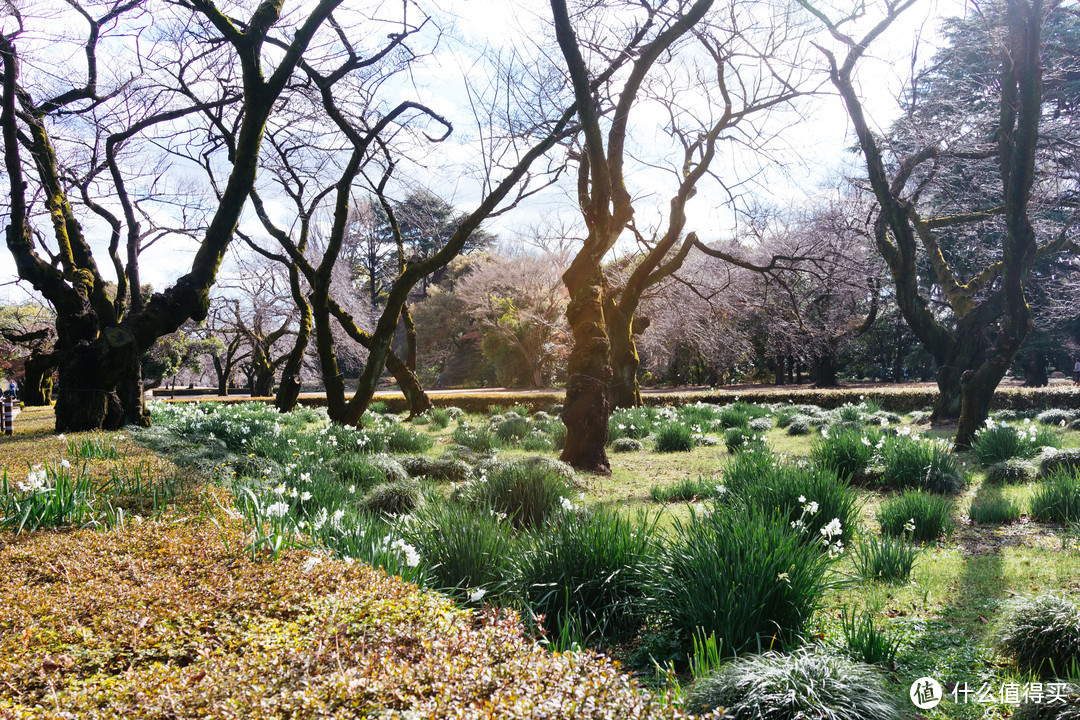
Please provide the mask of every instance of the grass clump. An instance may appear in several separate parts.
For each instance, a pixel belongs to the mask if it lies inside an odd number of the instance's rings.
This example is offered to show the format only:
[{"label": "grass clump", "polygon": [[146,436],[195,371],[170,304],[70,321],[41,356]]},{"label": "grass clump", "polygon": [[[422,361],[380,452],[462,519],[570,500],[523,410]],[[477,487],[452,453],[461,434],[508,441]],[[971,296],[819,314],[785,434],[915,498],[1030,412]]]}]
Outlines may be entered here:
[{"label": "grass clump", "polygon": [[[791,465],[771,464],[757,474],[731,488],[735,496],[767,512],[778,511],[812,544],[825,539],[825,527],[840,529],[832,539],[849,544],[857,527],[860,503],[857,491],[829,469],[800,463]],[[755,458],[749,465],[759,462]]]},{"label": "grass clump", "polygon": [[977,524],[1008,524],[1019,520],[1022,514],[1022,508],[1020,504],[1009,498],[984,493],[980,493],[972,500],[968,514],[970,520]]},{"label": "grass clump", "polygon": [[413,544],[423,559],[431,585],[451,595],[460,601],[475,603],[500,597],[506,590],[506,579],[509,575],[516,546],[508,525],[487,510],[472,508],[459,503],[432,502],[419,509],[405,531],[406,539]]},{"label": "grass clump", "polygon": [[894,696],[885,686],[882,677],[872,667],[830,654],[820,649],[801,649],[788,655],[771,652],[739,658],[723,666],[714,674],[695,683],[686,699],[685,707],[689,712],[702,713],[724,707],[725,716],[741,720],[800,720],[804,718],[827,718],[831,720],[899,720],[903,717]]},{"label": "grass clump", "polygon": [[655,423],[656,411],[651,408],[634,408],[630,409],[619,409],[612,413],[609,419],[609,442],[613,442],[621,438],[628,438],[640,440],[648,436],[652,431]]},{"label": "grass clump", "polygon": [[618,640],[632,636],[640,627],[647,613],[650,582],[657,572],[655,546],[650,540],[654,527],[643,515],[631,520],[612,508],[583,512],[572,510],[560,513],[543,531],[532,534],[530,548],[517,558],[514,578],[526,603],[535,617],[544,616],[544,628],[550,637],[573,640],[583,644],[601,639]]},{"label": "grass clump", "polygon": [[360,500],[361,507],[369,512],[378,514],[397,515],[411,512],[423,503],[423,497],[419,483],[412,479],[391,481],[375,487]]},{"label": "grass clump", "polygon": [[685,478],[669,486],[653,485],[650,489],[650,498],[655,502],[661,503],[682,502],[688,502],[718,497],[725,493],[726,489],[723,485],[708,481],[703,476],[696,478]]},{"label": "grass clump", "polygon": [[939,493],[957,493],[966,486],[966,480],[956,456],[952,454],[948,443],[917,438],[905,435],[886,437],[880,451],[883,468],[882,482],[886,485],[898,488],[917,488]]},{"label": "grass clump", "polygon": [[852,482],[857,482],[864,478],[868,469],[874,461],[875,452],[882,437],[881,431],[851,426],[831,428],[828,435],[815,440],[811,448],[811,458],[816,464],[829,468]]},{"label": "grass clump", "polygon": [[802,415],[794,415],[786,425],[786,434],[793,436],[802,436],[807,435],[811,432],[813,427],[811,419]]},{"label": "grass clump", "polygon": [[660,428],[656,435],[654,450],[659,453],[682,452],[688,452],[692,450],[695,444],[693,434],[688,427],[680,423],[670,423]]},{"label": "grass clump", "polygon": [[875,624],[873,613],[868,611],[857,615],[853,609],[850,613],[846,607],[841,610],[840,622],[845,653],[854,660],[872,665],[891,666],[895,660],[901,640],[884,630],[879,624]]},{"label": "grass clump", "polygon": [[1039,413],[1035,417],[1036,422],[1043,425],[1052,426],[1065,427],[1074,419],[1075,415],[1073,411],[1057,408],[1052,408]]},{"label": "grass clump", "polygon": [[388,428],[386,436],[386,449],[393,453],[423,453],[432,448],[434,444],[434,438],[428,433],[416,431],[402,424],[391,424]]},{"label": "grass clump", "polygon": [[1060,435],[1049,428],[1030,424],[1020,427],[1003,424],[991,424],[977,432],[971,446],[974,454],[981,464],[986,466],[1016,458],[1028,459],[1034,457],[1042,447],[1059,447],[1061,443]]},{"label": "grass clump", "polygon": [[999,647],[1002,652],[1012,658],[1020,670],[1030,672],[1040,676],[1064,675],[1080,666],[1080,607],[1070,600],[1054,595],[1043,595],[1038,597],[1020,601],[1006,623],[1000,636]]},{"label": "grass clump", "polygon": [[489,453],[501,447],[502,443],[497,435],[487,427],[471,425],[461,421],[452,433],[451,438],[453,443],[457,444],[477,453]]},{"label": "grass clump", "polygon": [[484,508],[505,515],[516,528],[528,528],[539,527],[554,513],[562,509],[563,503],[571,495],[572,485],[564,473],[555,468],[541,464],[522,461],[517,463],[494,466],[488,473],[472,480],[460,487],[458,496],[471,506]]},{"label": "grass clump", "polygon": [[654,593],[656,609],[675,632],[687,652],[694,637],[715,636],[726,656],[777,646],[783,648],[796,646],[829,584],[826,576],[831,557],[793,531],[786,515],[742,503],[720,504],[714,513],[692,514],[688,521],[675,520],[675,538],[661,551],[663,572],[658,575]]},{"label": "grass clump", "polygon": [[990,485],[1013,484],[1023,484],[1032,481],[1035,476],[1035,469],[1030,462],[1016,458],[992,464],[987,470],[986,483]]},{"label": "grass clump", "polygon": [[909,581],[918,553],[918,548],[913,545],[904,537],[879,536],[870,534],[862,537],[853,557],[855,567],[860,576],[868,580],[875,580],[892,583],[905,583]]},{"label": "grass clump", "polygon": [[1049,450],[1042,454],[1039,463],[1039,477],[1048,477],[1060,471],[1075,472],[1080,469],[1080,449],[1061,449],[1057,450]]},{"label": "grass clump", "polygon": [[743,408],[732,405],[728,405],[720,409],[716,422],[721,428],[729,429],[734,428],[743,428],[748,427],[751,417]]},{"label": "grass clump", "polygon": [[724,440],[726,449],[730,453],[741,452],[749,446],[763,441],[760,435],[746,427],[734,427],[725,432]]},{"label": "grass clump", "polygon": [[495,432],[499,439],[505,443],[515,443],[520,441],[528,435],[530,428],[529,423],[527,419],[515,413],[513,414],[508,413],[505,419],[498,423],[495,429]]},{"label": "grass clump", "polygon": [[1072,471],[1058,470],[1048,477],[1036,487],[1030,499],[1030,514],[1032,519],[1042,522],[1070,522],[1080,520],[1080,480]]},{"label": "grass clump", "polygon": [[906,490],[900,495],[883,502],[878,509],[877,518],[883,534],[897,537],[906,536],[918,541],[928,541],[937,539],[941,535],[950,536],[954,527],[951,501],[938,495],[920,490]]},{"label": "grass clump", "polygon": [[467,462],[461,459],[446,455],[436,458],[420,455],[396,458],[411,477],[421,477],[435,481],[463,482],[469,479],[473,474],[472,466]]},{"label": "grass clump", "polygon": [[640,440],[625,437],[615,440],[612,444],[612,451],[620,453],[641,451],[644,447]]},{"label": "grass clump", "polygon": [[451,420],[451,413],[449,409],[439,408],[433,408],[426,413],[429,428],[434,431],[438,431],[447,428]]}]

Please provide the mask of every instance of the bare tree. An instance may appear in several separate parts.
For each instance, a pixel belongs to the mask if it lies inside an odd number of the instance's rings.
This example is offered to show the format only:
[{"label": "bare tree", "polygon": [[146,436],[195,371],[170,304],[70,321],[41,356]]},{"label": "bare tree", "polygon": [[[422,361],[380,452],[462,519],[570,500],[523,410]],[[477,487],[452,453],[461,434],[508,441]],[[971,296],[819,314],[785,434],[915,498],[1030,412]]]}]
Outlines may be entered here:
[{"label": "bare tree", "polygon": [[[110,59],[109,65],[118,71],[105,87],[97,56],[106,37],[152,19],[137,1],[110,3],[102,14],[96,16],[77,2],[70,3],[72,16],[59,24],[86,28],[81,43],[86,64],[81,78],[65,89],[19,73],[26,67],[17,46],[29,46],[28,53],[49,52],[51,37],[35,43],[36,21],[13,11],[13,29],[0,37],[0,56],[3,62],[3,93],[0,115],[6,169],[11,192],[6,241],[21,276],[56,307],[60,383],[55,422],[58,430],[81,430],[150,421],[143,407],[139,366],[141,355],[160,337],[178,329],[185,320],[205,318],[210,290],[253,183],[266,121],[320,27],[341,1],[319,0],[304,13],[283,23],[280,2],[260,2],[247,18],[230,17],[210,0],[181,1],[153,12],[154,23],[167,16],[180,41],[170,44],[119,43],[137,56]],[[233,108],[226,121],[236,126],[236,143],[226,149],[231,168],[198,245],[190,270],[168,289],[121,310],[106,291],[106,284],[62,178],[52,131],[59,119],[75,116],[88,119],[110,107],[129,110],[127,128],[110,136],[114,148],[148,126],[199,113],[223,120],[226,106]],[[170,72],[179,96],[175,105],[142,119],[124,91],[136,84],[123,77],[126,70]],[[38,192],[49,218],[55,251],[49,251],[34,226],[33,207]],[[281,53],[264,53],[266,42],[279,31]],[[126,207],[123,213],[138,247],[140,233]],[[117,248],[119,231],[113,223],[112,249]],[[32,158],[31,169],[24,168],[24,152]],[[128,290],[137,294],[142,286],[137,282]],[[334,43],[329,36],[320,51]]]},{"label": "bare tree", "polygon": [[[588,231],[583,247],[563,277],[571,295],[568,316],[575,340],[568,368],[567,400],[563,416],[570,435],[561,458],[578,468],[604,473],[609,471],[604,445],[610,405],[640,405],[637,383],[638,357],[634,340],[647,322],[636,314],[645,291],[675,273],[696,244],[697,234],[686,231],[687,205],[704,179],[720,179],[711,166],[724,144],[742,145],[745,152],[762,148],[768,136],[751,120],[801,95],[804,74],[786,53],[789,44],[798,45],[798,33],[784,14],[761,21],[765,6],[744,7],[733,3],[714,10],[714,3],[705,0],[656,6],[618,5],[621,13],[640,15],[628,31],[629,70],[616,85],[593,91],[595,81],[589,67],[591,56],[611,53],[609,37],[576,36],[566,2],[553,0],[556,34],[577,97],[584,141],[579,163],[578,199]],[[669,117],[664,129],[674,141],[679,161],[669,170],[675,180],[666,220],[649,233],[635,217],[634,202],[626,182],[634,107],[647,103],[658,104]],[[637,241],[641,253],[618,264],[626,278],[616,287],[605,274],[602,261],[627,229]],[[587,22],[588,11],[579,11],[580,22]]]},{"label": "bare tree", "polygon": [[[872,131],[853,81],[855,69],[869,47],[914,0],[885,4],[885,16],[858,41],[843,31],[853,17],[834,20],[805,0],[800,0],[824,25],[845,53],[842,60],[824,47],[832,83],[840,93],[857,134],[871,189],[880,207],[875,230],[876,244],[890,271],[898,303],[907,323],[938,362],[939,396],[932,419],[940,422],[959,416],[955,445],[966,447],[987,416],[993,394],[1032,327],[1032,314],[1024,288],[1036,258],[1064,251],[1075,224],[1075,212],[1038,241],[1032,197],[1036,182],[1043,94],[1042,31],[1047,15],[1061,3],[1038,0],[1007,0],[998,13],[1000,32],[985,34],[985,50],[997,57],[992,84],[981,89],[994,109],[987,114],[993,133],[969,132],[972,127],[985,127],[973,113],[968,122],[949,122],[955,132],[920,138],[913,146],[893,148],[898,154],[889,161],[878,137]],[[924,192],[939,167],[986,161],[996,164],[997,192],[971,199],[975,205],[943,216],[926,216],[933,204],[924,203]],[[987,264],[973,270],[966,282],[943,252],[944,236],[952,230],[979,223],[997,224]],[[930,264],[941,296],[928,295],[920,289],[917,267],[922,260]]]}]

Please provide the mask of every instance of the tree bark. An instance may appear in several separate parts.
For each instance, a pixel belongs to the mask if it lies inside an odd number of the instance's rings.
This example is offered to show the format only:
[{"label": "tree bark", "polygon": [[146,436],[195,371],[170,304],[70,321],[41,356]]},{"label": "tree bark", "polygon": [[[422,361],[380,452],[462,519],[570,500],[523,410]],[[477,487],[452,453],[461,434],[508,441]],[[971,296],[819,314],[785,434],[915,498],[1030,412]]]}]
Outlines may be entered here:
[{"label": "tree bark", "polygon": [[50,405],[52,398],[53,376],[57,363],[57,356],[55,352],[41,353],[34,354],[33,350],[24,365],[24,380],[21,394],[23,405],[33,407]]},{"label": "tree bark", "polygon": [[635,336],[645,331],[649,324],[648,319],[634,317],[627,319],[614,303],[610,303],[605,315],[611,346],[611,367],[613,375],[608,394],[611,408],[627,408],[640,407],[642,403],[637,374],[640,366],[640,358],[637,351]]},{"label": "tree bark", "polygon": [[291,293],[300,313],[299,323],[293,347],[284,364],[281,380],[275,400],[275,407],[283,414],[295,409],[302,386],[301,375],[303,360],[312,332],[313,324],[311,308],[303,294],[300,278],[300,271],[296,264],[292,263],[288,267]]},{"label": "tree bark", "polygon": [[419,416],[431,409],[433,405],[423,389],[416,375],[408,368],[407,363],[402,362],[392,351],[387,357],[386,365],[406,399],[409,409],[409,419]]},{"label": "tree bark", "polygon": [[612,371],[609,362],[610,345],[604,314],[604,279],[599,266],[583,277],[574,275],[574,266],[563,276],[570,294],[567,315],[574,341],[567,368],[568,379],[564,407],[561,417],[567,428],[567,439],[560,459],[578,469],[605,475],[611,474],[610,464],[606,454],[610,408],[608,390],[612,380]]}]

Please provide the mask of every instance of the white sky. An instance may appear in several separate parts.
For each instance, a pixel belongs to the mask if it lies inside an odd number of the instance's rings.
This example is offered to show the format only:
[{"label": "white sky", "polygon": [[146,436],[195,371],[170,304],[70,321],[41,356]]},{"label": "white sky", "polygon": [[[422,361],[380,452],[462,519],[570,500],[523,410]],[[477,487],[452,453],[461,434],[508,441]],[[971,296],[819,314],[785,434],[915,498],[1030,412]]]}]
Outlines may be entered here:
[{"label": "white sky", "polygon": [[[408,174],[417,185],[426,186],[467,212],[479,200],[479,188],[464,168],[476,163],[475,124],[465,100],[464,74],[475,71],[459,42],[496,47],[503,43],[523,44],[522,38],[537,36],[550,11],[543,2],[509,2],[505,0],[449,0],[433,11],[448,34],[431,60],[415,74],[411,85],[398,85],[392,90],[427,103],[455,123],[455,133],[449,141],[432,147],[427,168],[411,168]],[[801,111],[803,117],[783,119],[789,125],[781,135],[785,146],[778,154],[784,165],[768,165],[753,191],[771,204],[798,204],[845,173],[858,174],[858,157],[844,151],[852,143],[847,118],[838,96],[832,95],[812,99]],[[915,38],[921,35],[924,42],[920,54],[924,60],[931,55],[938,17],[962,13],[963,0],[922,0],[872,46],[871,53],[860,65],[857,78],[868,113],[878,128],[886,128],[897,112],[896,97],[910,69],[910,58]],[[505,237],[528,232],[528,228],[543,224],[576,224],[579,215],[567,188],[553,189],[485,227]],[[141,268],[144,281],[162,289],[187,270],[195,250],[193,241],[178,240],[161,243],[144,253]],[[699,193],[688,208],[688,227],[707,241],[731,235],[735,221],[716,189]],[[637,199],[639,226],[659,218],[672,190],[671,177],[641,169],[627,178],[630,191]],[[636,111],[635,141],[642,154],[667,141],[654,121],[660,117],[644,109]],[[9,283],[17,276],[11,254],[0,250],[0,301],[18,301],[24,293]],[[724,177],[745,176],[750,159],[729,153],[718,157],[714,165]],[[103,239],[94,242],[99,265],[105,273],[111,272]],[[259,229],[252,213],[246,212],[241,224],[254,232]],[[101,235],[100,228],[87,228],[89,236]],[[288,221],[284,210],[279,219]]]}]

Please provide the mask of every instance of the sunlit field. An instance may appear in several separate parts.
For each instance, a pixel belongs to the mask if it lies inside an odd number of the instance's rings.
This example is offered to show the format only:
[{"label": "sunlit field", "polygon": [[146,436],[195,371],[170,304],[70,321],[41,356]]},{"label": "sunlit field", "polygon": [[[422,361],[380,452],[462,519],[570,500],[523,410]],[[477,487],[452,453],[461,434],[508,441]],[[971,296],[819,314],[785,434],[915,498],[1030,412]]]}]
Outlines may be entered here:
[{"label": "sunlit field", "polygon": [[[259,403],[153,404],[154,427],[119,432],[53,436],[49,409],[28,409],[19,416],[19,435],[3,439],[0,548],[3,655],[0,712],[4,717],[139,716],[313,717],[390,711],[412,717],[444,717],[451,707],[473,717],[666,717],[696,710],[749,679],[821,671],[866,717],[1002,718],[1075,700],[1080,643],[1080,454],[1071,411],[996,413],[969,452],[958,454],[916,414],[896,415],[865,401],[826,411],[812,405],[702,404],[617,411],[609,422],[611,476],[578,475],[556,459],[565,434],[557,408],[493,408],[484,416],[441,407],[411,421],[373,406],[359,429],[330,425],[322,411],[306,409],[283,415]],[[913,683],[924,676],[938,680],[944,701],[921,711],[908,696]]]}]

